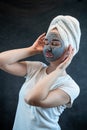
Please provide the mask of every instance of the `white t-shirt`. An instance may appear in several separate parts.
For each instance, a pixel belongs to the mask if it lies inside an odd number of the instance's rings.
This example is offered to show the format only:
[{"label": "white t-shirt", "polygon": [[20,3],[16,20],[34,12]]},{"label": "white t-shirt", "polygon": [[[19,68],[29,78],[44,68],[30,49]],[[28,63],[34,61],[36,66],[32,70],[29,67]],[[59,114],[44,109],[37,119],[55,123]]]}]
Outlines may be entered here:
[{"label": "white t-shirt", "polygon": [[59,77],[57,81],[51,86],[51,90],[58,88],[62,89],[64,91],[70,96],[71,100],[72,101],[68,104],[56,107],[49,108],[45,108],[33,106],[29,105],[25,102],[24,97],[27,91],[29,91],[30,88],[34,87],[38,80],[43,78],[43,77],[47,75],[46,72],[46,65],[44,63],[40,62],[33,62],[27,61],[27,72],[26,79],[20,91],[19,96],[18,106],[17,108],[15,120],[13,128],[13,130],[60,130],[60,127],[58,123],[59,117],[62,113],[66,107],[71,107],[73,103],[74,100],[78,97],[80,90],[78,86],[74,81],[68,74],[65,76]]}]

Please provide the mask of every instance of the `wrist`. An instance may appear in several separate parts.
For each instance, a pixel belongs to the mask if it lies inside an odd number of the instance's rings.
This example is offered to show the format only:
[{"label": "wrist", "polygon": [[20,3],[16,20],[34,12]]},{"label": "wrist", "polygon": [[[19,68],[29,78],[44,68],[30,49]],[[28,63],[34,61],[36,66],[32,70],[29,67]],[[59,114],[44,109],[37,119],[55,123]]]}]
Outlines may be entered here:
[{"label": "wrist", "polygon": [[34,55],[40,53],[32,46],[31,46],[27,48],[28,52],[30,52],[31,55]]},{"label": "wrist", "polygon": [[38,48],[33,45],[31,47],[32,51],[36,54],[40,54],[44,52],[42,50]]}]

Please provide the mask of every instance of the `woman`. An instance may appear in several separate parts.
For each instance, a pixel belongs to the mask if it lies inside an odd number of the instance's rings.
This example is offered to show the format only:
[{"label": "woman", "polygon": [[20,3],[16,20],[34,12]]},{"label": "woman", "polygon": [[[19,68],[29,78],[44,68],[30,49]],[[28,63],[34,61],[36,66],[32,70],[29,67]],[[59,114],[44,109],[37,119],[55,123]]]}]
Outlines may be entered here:
[{"label": "woman", "polygon": [[[65,16],[61,15],[56,17],[52,20],[48,29],[47,34],[45,34],[45,33],[38,37],[38,38],[34,43],[32,46],[26,48],[18,49],[11,50],[3,52],[0,55],[0,68],[5,71],[14,75],[21,76],[25,77],[26,79],[20,91],[18,104],[13,130],[59,130],[61,129],[58,123],[59,119],[60,114],[61,115],[65,108],[70,107],[72,106],[73,102],[78,96],[80,91],[79,87],[73,79],[67,74],[66,69],[69,65],[71,63],[72,59],[78,51],[79,50],[79,46],[81,33],[79,23],[77,19],[71,16]],[[35,61],[19,61],[27,57],[29,57],[37,54],[41,54],[42,53],[49,64],[48,66],[45,64],[41,62]]]}]

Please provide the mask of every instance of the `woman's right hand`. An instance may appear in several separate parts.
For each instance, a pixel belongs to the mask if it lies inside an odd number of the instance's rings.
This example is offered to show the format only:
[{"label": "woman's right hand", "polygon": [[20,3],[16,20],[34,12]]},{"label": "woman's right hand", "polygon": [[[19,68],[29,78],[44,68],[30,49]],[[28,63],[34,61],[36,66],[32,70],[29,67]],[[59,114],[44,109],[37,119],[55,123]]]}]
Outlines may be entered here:
[{"label": "woman's right hand", "polygon": [[44,40],[46,33],[44,33],[38,37],[32,46],[34,49],[38,54],[41,53],[42,53],[44,46],[45,42],[44,44]]}]

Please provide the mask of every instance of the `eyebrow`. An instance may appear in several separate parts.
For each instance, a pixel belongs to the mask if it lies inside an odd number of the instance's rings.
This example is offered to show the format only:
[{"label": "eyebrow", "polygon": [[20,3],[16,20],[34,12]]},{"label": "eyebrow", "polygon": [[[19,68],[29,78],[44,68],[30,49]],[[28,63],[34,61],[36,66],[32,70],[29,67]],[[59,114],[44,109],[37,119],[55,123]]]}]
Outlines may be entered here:
[{"label": "eyebrow", "polygon": [[[58,39],[52,39],[52,41],[61,41]],[[47,38],[44,40],[49,40]]]},{"label": "eyebrow", "polygon": [[51,41],[61,41],[58,39],[54,39]]}]

